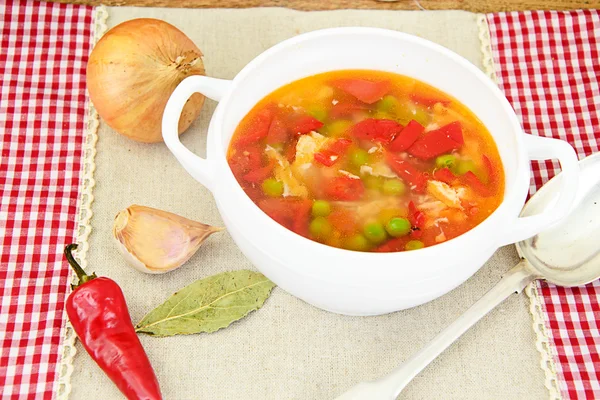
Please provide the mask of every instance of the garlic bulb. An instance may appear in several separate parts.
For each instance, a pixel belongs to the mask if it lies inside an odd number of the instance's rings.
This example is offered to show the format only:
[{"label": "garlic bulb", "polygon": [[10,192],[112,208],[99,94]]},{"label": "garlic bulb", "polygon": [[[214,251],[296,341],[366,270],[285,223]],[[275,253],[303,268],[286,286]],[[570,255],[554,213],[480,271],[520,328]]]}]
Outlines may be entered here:
[{"label": "garlic bulb", "polygon": [[117,213],[113,227],[113,234],[119,249],[130,265],[140,271],[153,274],[165,273],[181,266],[196,252],[208,236],[223,229],[190,220],[172,213],[144,206],[133,205]]}]

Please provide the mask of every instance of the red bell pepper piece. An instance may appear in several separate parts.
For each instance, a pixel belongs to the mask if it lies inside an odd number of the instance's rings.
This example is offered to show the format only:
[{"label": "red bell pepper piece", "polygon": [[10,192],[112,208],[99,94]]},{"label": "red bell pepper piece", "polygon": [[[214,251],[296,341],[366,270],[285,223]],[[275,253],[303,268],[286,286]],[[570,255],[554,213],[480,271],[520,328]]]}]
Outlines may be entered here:
[{"label": "red bell pepper piece", "polygon": [[345,200],[349,201],[354,200],[359,200],[363,195],[365,190],[361,180],[345,176],[340,176],[329,180],[325,186],[325,194],[328,199],[335,200]]},{"label": "red bell pepper piece", "polygon": [[329,112],[329,117],[334,119],[342,117],[350,116],[358,112],[363,111],[367,109],[367,107],[363,105],[344,102],[340,102],[332,106]]},{"label": "red bell pepper piece", "polygon": [[437,103],[441,103],[446,106],[450,104],[451,100],[427,96],[420,93],[412,93],[408,96],[413,102],[421,104],[428,107],[435,105]]},{"label": "red bell pepper piece", "polygon": [[65,247],[64,254],[79,278],[79,282],[69,296],[66,303],[66,311],[72,326],[86,351],[129,400],[142,399],[147,400],[162,399],[158,382],[152,367],[134,329],[124,296],[117,283],[106,277],[97,278],[95,274],[87,275],[72,255],[72,250],[77,248],[77,244],[71,244]]},{"label": "red bell pepper piece", "polygon": [[274,160],[271,160],[268,165],[251,171],[242,177],[244,180],[250,183],[259,183],[271,176],[275,164]]},{"label": "red bell pepper piece", "polygon": [[309,115],[302,115],[294,117],[290,123],[289,128],[291,133],[300,135],[305,134],[318,129],[322,127],[323,123],[315,118]]},{"label": "red bell pepper piece", "polygon": [[266,142],[269,144],[275,144],[284,143],[288,140],[289,136],[288,132],[282,120],[278,117],[274,117],[271,122],[268,132]]},{"label": "red bell pepper piece", "polygon": [[424,131],[425,128],[418,122],[412,119],[402,131],[398,133],[394,139],[387,148],[390,150],[396,152],[404,151],[410,147],[418,138]]},{"label": "red bell pepper piece", "polygon": [[235,144],[237,148],[242,148],[246,146],[257,142],[266,137],[267,137],[271,123],[272,117],[272,113],[269,108],[265,108],[258,113],[255,120],[251,123],[244,135],[238,138]]},{"label": "red bell pepper piece", "polygon": [[450,184],[458,178],[452,173],[450,169],[445,167],[434,171],[433,175],[434,179]]},{"label": "red bell pepper piece", "polygon": [[410,162],[403,159],[398,155],[388,152],[386,155],[386,160],[391,169],[412,187],[410,188],[418,193],[424,193],[427,181],[427,176],[421,171],[416,168]]},{"label": "red bell pepper piece", "polygon": [[376,82],[360,79],[339,79],[332,82],[333,86],[338,88],[353,96],[359,100],[367,104],[371,104],[378,101],[390,91],[390,85],[389,81],[380,81]]},{"label": "red bell pepper piece", "polygon": [[408,150],[409,153],[414,156],[426,160],[451,151],[460,148],[464,142],[460,122],[456,121],[442,127],[436,130],[429,132],[416,141]]},{"label": "red bell pepper piece", "polygon": [[421,211],[416,208],[413,201],[409,201],[409,220],[411,223],[413,227],[418,228],[420,229],[424,227],[425,223],[425,214]]},{"label": "red bell pepper piece", "polygon": [[368,140],[385,144],[389,144],[394,138],[398,134],[403,130],[403,126],[392,120],[382,119],[377,119],[369,118],[357,123],[351,130],[351,134],[358,139],[364,140]]},{"label": "red bell pepper piece", "polygon": [[480,195],[484,197],[489,197],[493,195],[492,190],[479,180],[479,178],[471,171],[467,171],[462,177],[465,184],[470,187],[474,190]]},{"label": "red bell pepper piece", "polygon": [[334,165],[350,146],[352,143],[352,141],[348,139],[342,138],[337,140],[330,145],[326,148],[314,154],[314,160],[328,167]]}]

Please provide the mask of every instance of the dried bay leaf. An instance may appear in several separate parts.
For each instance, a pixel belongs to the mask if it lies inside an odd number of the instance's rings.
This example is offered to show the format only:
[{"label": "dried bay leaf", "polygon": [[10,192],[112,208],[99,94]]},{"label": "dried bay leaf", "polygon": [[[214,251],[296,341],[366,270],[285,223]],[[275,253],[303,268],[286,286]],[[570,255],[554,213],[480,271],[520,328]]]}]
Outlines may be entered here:
[{"label": "dried bay leaf", "polygon": [[272,289],[275,285],[262,274],[247,270],[241,270],[218,274],[204,279],[198,280],[172,295],[169,299],[146,315],[136,326],[136,332],[159,336],[170,336],[180,334],[191,334],[205,332],[209,333],[227,327],[233,322],[245,317],[248,313],[261,307],[269,296]]}]

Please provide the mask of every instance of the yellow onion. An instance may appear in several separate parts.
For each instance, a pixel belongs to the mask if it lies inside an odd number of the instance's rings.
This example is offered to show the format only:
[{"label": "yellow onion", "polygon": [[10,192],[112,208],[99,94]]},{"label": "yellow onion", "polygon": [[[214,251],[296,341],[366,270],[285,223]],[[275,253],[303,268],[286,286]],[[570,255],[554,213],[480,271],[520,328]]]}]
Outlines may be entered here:
[{"label": "yellow onion", "polygon": [[[89,59],[87,69],[87,85],[90,97],[98,113],[108,125],[116,131],[136,141],[149,143],[162,141],[161,122],[166,102],[178,84],[188,76],[205,74],[201,51],[187,36],[175,27],[161,20],[144,18],[124,22],[109,30],[94,47]],[[179,133],[184,132],[198,116],[204,102],[204,96],[196,93],[188,101],[184,107],[179,122]]]}]

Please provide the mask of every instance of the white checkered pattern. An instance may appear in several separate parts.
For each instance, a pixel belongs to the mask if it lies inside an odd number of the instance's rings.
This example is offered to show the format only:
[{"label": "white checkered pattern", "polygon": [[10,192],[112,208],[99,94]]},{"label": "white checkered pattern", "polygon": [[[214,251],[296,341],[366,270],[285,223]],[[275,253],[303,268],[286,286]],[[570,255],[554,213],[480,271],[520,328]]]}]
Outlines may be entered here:
[{"label": "white checkered pattern", "polygon": [[[580,158],[599,151],[600,143],[600,12],[596,10],[587,11],[502,13],[488,15],[494,60],[499,83],[521,120],[525,131],[535,135],[560,138],[569,141],[575,148]],[[547,318],[546,325],[554,351],[560,388],[564,399],[600,399],[600,280],[586,286],[568,289],[542,283],[537,287],[543,298],[543,307]],[[555,174],[560,168],[556,161],[533,162],[532,193]]]},{"label": "white checkered pattern", "polygon": [[0,386],[3,399],[39,398],[51,399],[56,385],[58,356],[64,318],[63,312],[69,269],[63,261],[62,252],[64,245],[74,240],[75,220],[82,160],[82,145],[84,137],[85,91],[85,70],[91,42],[93,8],[80,6],[17,0],[0,3],[0,155],[0,286]]}]

